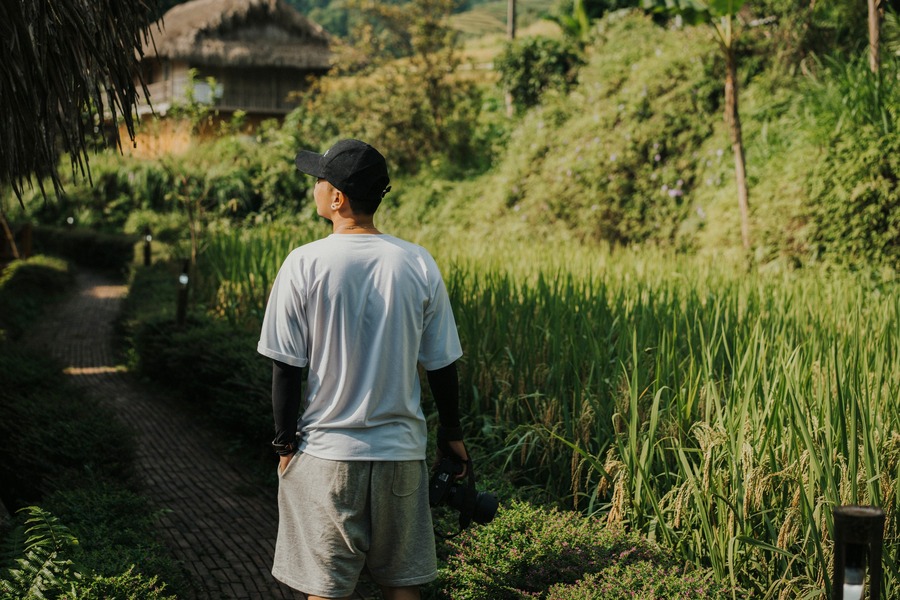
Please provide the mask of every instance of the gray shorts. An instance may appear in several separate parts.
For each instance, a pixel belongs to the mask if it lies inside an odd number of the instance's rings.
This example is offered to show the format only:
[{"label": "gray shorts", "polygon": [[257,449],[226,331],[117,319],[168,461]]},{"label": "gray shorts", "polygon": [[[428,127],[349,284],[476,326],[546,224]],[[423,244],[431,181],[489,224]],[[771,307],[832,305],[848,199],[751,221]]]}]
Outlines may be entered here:
[{"label": "gray shorts", "polygon": [[339,598],[351,595],[363,570],[379,585],[393,587],[415,586],[434,580],[437,576],[434,534],[428,498],[428,471],[425,461],[327,461],[303,453],[296,455],[279,476],[278,502],[280,515],[273,570],[273,576],[291,587],[311,595]]}]

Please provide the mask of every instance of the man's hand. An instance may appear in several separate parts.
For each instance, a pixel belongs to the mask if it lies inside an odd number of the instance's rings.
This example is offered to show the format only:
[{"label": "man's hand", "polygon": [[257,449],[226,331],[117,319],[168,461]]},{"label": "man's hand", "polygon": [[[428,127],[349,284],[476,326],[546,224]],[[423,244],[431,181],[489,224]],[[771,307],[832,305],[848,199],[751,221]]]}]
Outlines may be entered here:
[{"label": "man's hand", "polygon": [[[457,458],[462,460],[463,471],[454,478],[461,479],[467,475],[469,457],[463,441],[459,440],[454,441],[446,441],[454,455],[455,454]],[[436,455],[435,467],[444,457],[444,452],[438,447]]]},{"label": "man's hand", "polygon": [[293,454],[283,455],[279,456],[279,462],[278,471],[279,475],[282,474],[287,467],[290,462],[294,457],[296,453],[291,453]]}]

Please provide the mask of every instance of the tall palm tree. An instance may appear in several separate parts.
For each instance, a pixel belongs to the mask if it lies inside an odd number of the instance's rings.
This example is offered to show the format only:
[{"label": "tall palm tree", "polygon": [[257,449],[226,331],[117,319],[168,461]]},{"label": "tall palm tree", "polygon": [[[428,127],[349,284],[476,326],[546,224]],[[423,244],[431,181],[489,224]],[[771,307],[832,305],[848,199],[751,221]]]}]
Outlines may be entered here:
[{"label": "tall palm tree", "polygon": [[[70,153],[73,169],[87,174],[88,150],[103,121],[122,119],[130,137],[134,136],[133,110],[138,96],[139,64],[142,42],[149,38],[156,0],[0,0],[0,132],[0,183],[9,184],[20,199],[23,186],[35,175],[42,190],[41,178],[49,175],[55,188],[61,189],[57,166],[61,151]],[[115,127],[114,143],[121,144]]]}]

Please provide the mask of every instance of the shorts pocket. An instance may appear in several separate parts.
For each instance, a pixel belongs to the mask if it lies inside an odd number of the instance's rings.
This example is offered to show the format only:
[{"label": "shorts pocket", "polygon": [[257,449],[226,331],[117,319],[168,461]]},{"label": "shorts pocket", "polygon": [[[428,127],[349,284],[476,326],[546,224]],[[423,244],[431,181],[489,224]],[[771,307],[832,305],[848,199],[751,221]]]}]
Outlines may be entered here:
[{"label": "shorts pocket", "polygon": [[296,452],[288,463],[282,471],[280,464],[276,468],[279,479],[280,478],[284,477],[287,472],[291,469],[296,462],[298,462],[298,459],[301,454],[300,452]]},{"label": "shorts pocket", "polygon": [[395,496],[402,497],[409,496],[418,490],[421,484],[422,474],[422,463],[418,461],[406,461],[394,463],[394,475],[392,485],[392,492]]}]

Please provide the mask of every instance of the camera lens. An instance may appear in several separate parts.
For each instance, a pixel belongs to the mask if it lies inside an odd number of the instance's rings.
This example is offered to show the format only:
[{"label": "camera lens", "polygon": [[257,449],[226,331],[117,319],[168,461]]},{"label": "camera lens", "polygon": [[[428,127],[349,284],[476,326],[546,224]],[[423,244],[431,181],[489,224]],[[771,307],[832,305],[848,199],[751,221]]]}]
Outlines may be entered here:
[{"label": "camera lens", "polygon": [[498,506],[498,500],[494,495],[488,492],[479,492],[476,497],[474,509],[472,517],[475,522],[481,524],[486,524],[492,521],[496,514]]}]

